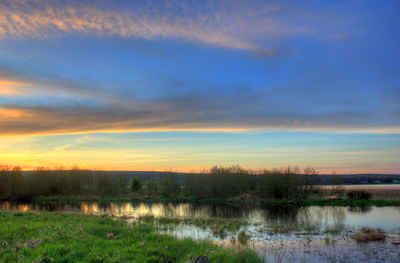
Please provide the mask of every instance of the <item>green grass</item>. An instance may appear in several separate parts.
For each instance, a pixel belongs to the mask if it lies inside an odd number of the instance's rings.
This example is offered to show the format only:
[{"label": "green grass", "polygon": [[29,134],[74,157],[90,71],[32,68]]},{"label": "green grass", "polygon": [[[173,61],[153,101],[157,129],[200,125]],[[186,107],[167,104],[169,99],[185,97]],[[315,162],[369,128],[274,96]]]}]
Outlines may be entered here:
[{"label": "green grass", "polygon": [[200,255],[207,255],[212,262],[226,263],[230,262],[257,263],[263,261],[253,252],[246,249],[238,251],[217,246],[205,241],[199,242],[188,239],[179,240],[173,237],[156,233],[154,225],[145,222],[129,225],[123,221],[102,217],[50,212],[39,213],[27,212],[29,213],[0,212],[0,262],[84,262],[96,263],[105,262],[131,262],[150,263],[163,262],[160,257],[164,257],[173,262],[179,262],[183,263]]},{"label": "green grass", "polygon": [[324,233],[333,235],[337,235],[341,233],[344,229],[345,228],[344,225],[335,225],[337,226],[332,226],[325,229],[324,232]]}]

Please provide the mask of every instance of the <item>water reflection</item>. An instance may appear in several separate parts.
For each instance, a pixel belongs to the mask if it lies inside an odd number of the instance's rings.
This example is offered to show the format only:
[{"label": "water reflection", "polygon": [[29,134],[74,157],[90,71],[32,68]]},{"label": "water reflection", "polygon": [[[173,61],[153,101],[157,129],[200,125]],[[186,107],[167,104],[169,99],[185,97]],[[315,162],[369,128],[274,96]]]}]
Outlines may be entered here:
[{"label": "water reflection", "polygon": [[117,203],[101,204],[97,203],[83,202],[80,206],[81,211],[86,214],[101,215],[108,215],[120,217],[130,217],[153,216],[157,218],[160,217],[180,217],[203,218],[215,217],[224,218],[251,217],[251,215],[254,211],[247,209],[242,209],[226,206],[204,205],[180,204],[176,204],[168,203],[170,204],[156,203]]},{"label": "water reflection", "polygon": [[371,211],[372,210],[372,206],[363,206],[359,207],[348,207],[348,211],[356,213],[366,213]]},{"label": "water reflection", "polygon": [[4,203],[0,203],[0,209],[3,210],[10,210],[24,212],[32,210],[32,205],[28,204],[19,204],[7,202],[2,202]]},{"label": "water reflection", "polygon": [[284,224],[319,227],[319,228],[330,227],[341,227],[345,226],[354,227],[365,226],[374,227],[378,227],[389,231],[393,229],[400,229],[399,212],[399,207],[361,207],[357,208],[349,207],[320,207],[316,206],[297,208],[290,207],[286,208],[278,207],[256,208],[241,208],[219,205],[199,205],[184,203],[180,204],[146,203],[109,203],[83,202],[77,205],[69,205],[52,203],[48,204],[24,203],[0,202],[0,209],[24,212],[33,210],[46,211],[61,211],[80,212],[85,214],[98,215],[106,215],[118,217],[135,218],[143,216],[193,218],[241,218],[247,220],[252,224],[260,223],[269,225]]}]

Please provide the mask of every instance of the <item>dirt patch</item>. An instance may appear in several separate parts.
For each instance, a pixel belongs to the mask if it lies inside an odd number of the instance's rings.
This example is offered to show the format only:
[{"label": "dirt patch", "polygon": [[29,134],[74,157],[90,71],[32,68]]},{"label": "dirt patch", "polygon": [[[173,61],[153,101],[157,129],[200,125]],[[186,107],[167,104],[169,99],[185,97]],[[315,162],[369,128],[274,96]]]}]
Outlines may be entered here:
[{"label": "dirt patch", "polygon": [[384,232],[379,230],[367,228],[362,228],[359,233],[352,235],[352,238],[356,240],[357,242],[361,242],[380,241],[384,241],[386,238],[386,236]]}]

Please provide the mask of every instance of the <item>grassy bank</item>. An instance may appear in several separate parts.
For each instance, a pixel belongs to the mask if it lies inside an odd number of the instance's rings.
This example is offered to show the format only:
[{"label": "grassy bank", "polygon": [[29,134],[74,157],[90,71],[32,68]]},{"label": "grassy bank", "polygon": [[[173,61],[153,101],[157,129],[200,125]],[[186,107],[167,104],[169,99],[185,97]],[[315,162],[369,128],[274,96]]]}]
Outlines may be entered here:
[{"label": "grassy bank", "polygon": [[305,206],[380,206],[378,207],[387,206],[400,206],[400,200],[379,200],[375,199],[363,200],[358,200],[346,198],[330,199],[308,199],[299,201],[282,199],[281,200],[261,199],[256,200],[251,198],[246,199],[232,198],[206,198],[202,199],[184,198],[159,198],[151,197],[151,198],[136,196],[109,197],[89,196],[40,196],[33,199],[33,201],[39,203],[51,203],[76,204],[83,202],[98,202],[102,203],[121,202],[142,202],[181,203],[214,204],[237,206],[255,206],[259,207],[272,206],[294,206],[298,207]]},{"label": "grassy bank", "polygon": [[249,263],[263,262],[254,252],[248,250],[236,251],[219,247],[207,242],[197,242],[190,239],[178,240],[172,237],[156,233],[153,225],[145,222],[129,225],[124,222],[101,217],[72,214],[44,213],[24,213],[0,212],[0,262],[109,262],[138,262],[142,263],[149,262],[186,262],[200,255],[207,255],[212,262],[244,262]]}]

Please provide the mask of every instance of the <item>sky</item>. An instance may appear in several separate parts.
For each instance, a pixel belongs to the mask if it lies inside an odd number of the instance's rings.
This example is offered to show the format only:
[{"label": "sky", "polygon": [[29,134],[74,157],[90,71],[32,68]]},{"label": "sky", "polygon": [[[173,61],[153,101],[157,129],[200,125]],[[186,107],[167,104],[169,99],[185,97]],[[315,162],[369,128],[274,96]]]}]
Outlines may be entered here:
[{"label": "sky", "polygon": [[400,173],[400,36],[398,32],[400,4],[397,0],[378,1],[368,0],[306,1],[166,0],[116,1],[96,0],[64,1],[30,0],[0,0],[0,165],[18,165],[25,169],[40,167],[70,167],[76,165],[86,169],[115,170],[199,171],[218,165],[240,165],[249,169],[267,169],[291,166],[313,167],[323,173]]}]

